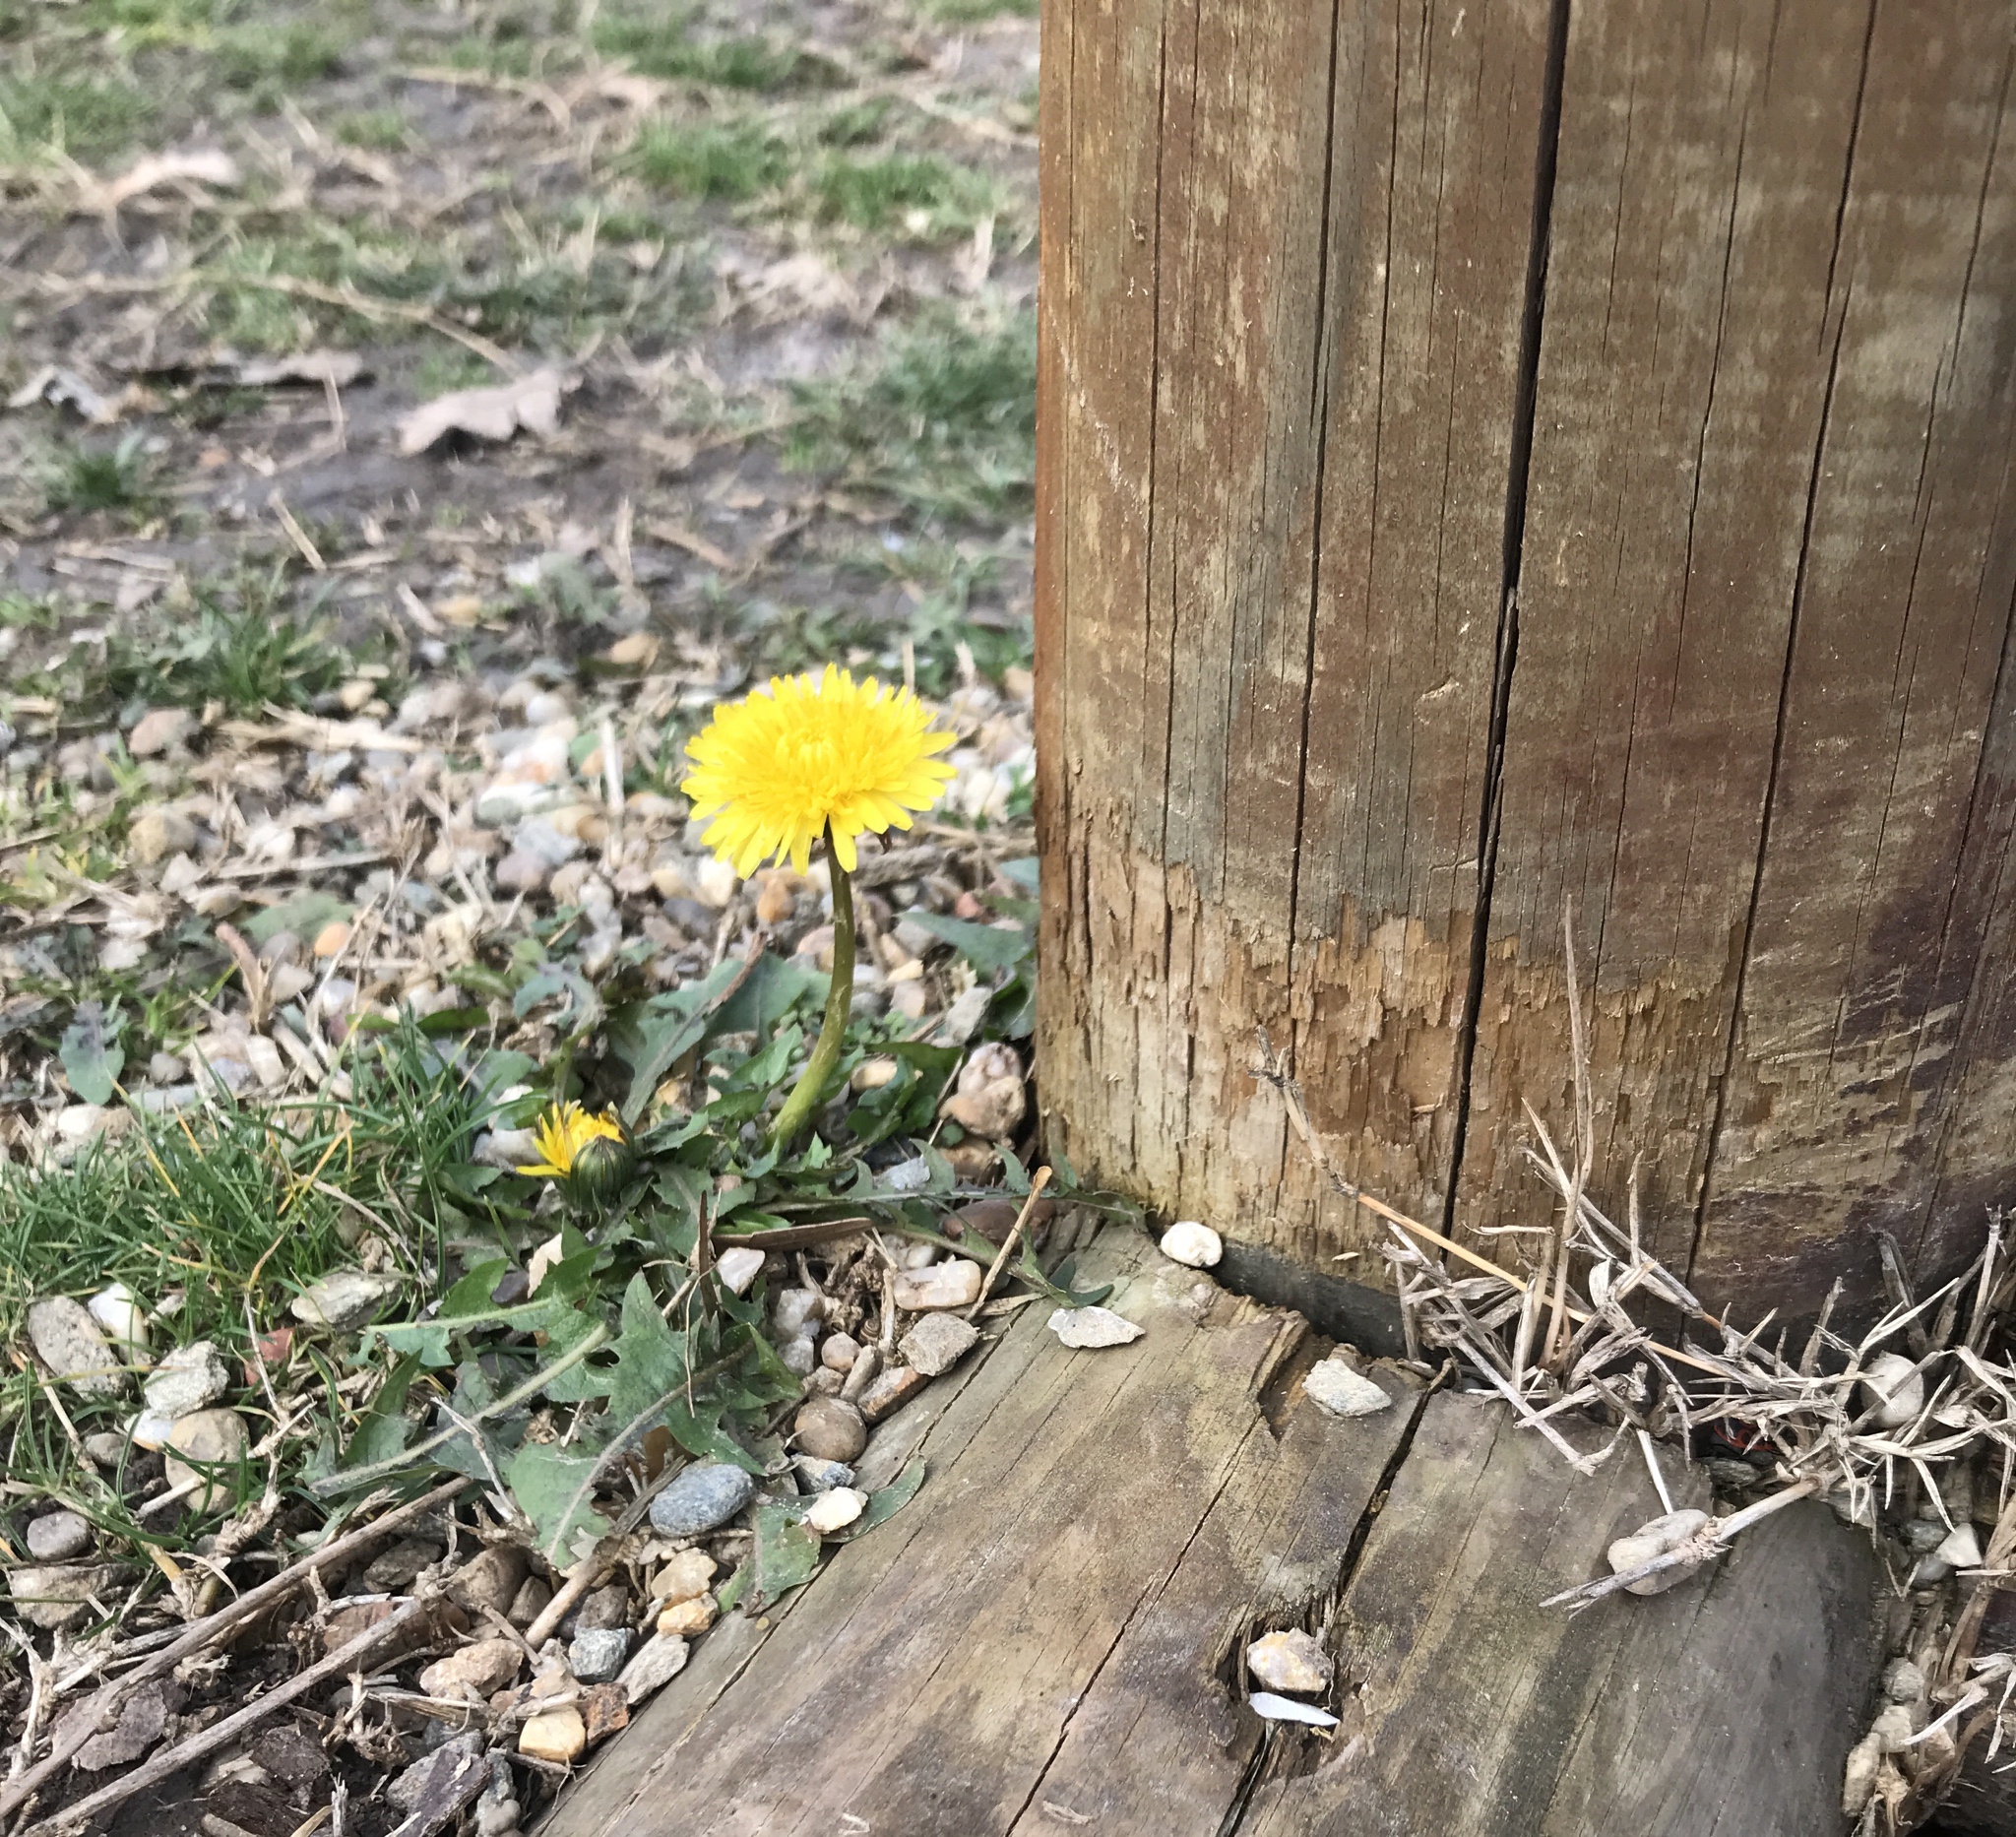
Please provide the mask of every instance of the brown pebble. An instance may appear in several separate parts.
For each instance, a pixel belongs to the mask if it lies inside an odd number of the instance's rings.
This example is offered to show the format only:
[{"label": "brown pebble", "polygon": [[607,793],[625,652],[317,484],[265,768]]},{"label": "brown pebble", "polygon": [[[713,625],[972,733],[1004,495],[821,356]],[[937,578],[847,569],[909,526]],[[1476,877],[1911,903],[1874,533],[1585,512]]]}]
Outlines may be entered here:
[{"label": "brown pebble", "polygon": [[312,952],[316,958],[325,960],[334,957],[346,947],[350,937],[350,926],[344,920],[332,919],[319,930],[313,941]]},{"label": "brown pebble", "polygon": [[585,1691],[580,1707],[583,1713],[587,1741],[592,1746],[627,1727],[629,1720],[628,1692],[621,1683],[611,1682],[593,1686]]},{"label": "brown pebble", "polygon": [[861,1413],[842,1399],[815,1395],[803,1404],[794,1418],[793,1430],[798,1449],[819,1459],[852,1463],[866,1446],[866,1431]]}]

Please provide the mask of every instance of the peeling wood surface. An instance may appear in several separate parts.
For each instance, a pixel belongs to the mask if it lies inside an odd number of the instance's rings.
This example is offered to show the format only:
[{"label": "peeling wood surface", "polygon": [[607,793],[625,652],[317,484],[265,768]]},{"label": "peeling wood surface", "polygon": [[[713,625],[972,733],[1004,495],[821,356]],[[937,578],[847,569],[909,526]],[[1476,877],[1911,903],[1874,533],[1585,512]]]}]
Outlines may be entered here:
[{"label": "peeling wood surface", "polygon": [[1235,1235],[1327,1271],[1377,1235],[1322,1186],[1253,1064],[1259,1028],[1290,1049],[1329,1155],[1347,1176],[1459,1235],[1540,1218],[1544,1200],[1521,1160],[1528,1101],[1564,1136],[1570,1113],[1562,914],[1573,917],[1590,1011],[1603,1198],[1619,1208],[1634,1155],[1655,1241],[1710,1298],[1809,1310],[1837,1271],[1875,1298],[1874,1230],[1891,1232],[1927,1281],[1957,1262],[2016,1166],[2016,672],[2007,665],[2016,583],[2016,0],[1927,0],[1918,7],[1757,0],[1202,8],[1172,0],[1048,0],[1044,30],[1038,563],[1039,815],[1045,860],[1041,1101],[1067,1153],[1171,1214],[1236,1220]]},{"label": "peeling wood surface", "polygon": [[[1349,1424],[1323,1418],[1295,1387],[1311,1354],[1296,1316],[1256,1308],[1161,1260],[1141,1239],[1107,1235],[1086,1260],[1149,1333],[1132,1347],[1069,1354],[1028,1308],[935,1413],[901,1433],[931,1465],[920,1496],[763,1622],[729,1616],[560,1805],[544,1837],[713,1837],[850,1832],[857,1837],[989,1837],[1086,1829],[1111,1837],[1228,1837],[1232,1833],[1689,1837],[1811,1837],[1874,1680],[1870,1554],[1825,1511],[1781,1513],[1745,1540],[1732,1561],[1653,1601],[1610,1600],[1574,1620],[1538,1600],[1598,1570],[1606,1541],[1661,1509],[1631,1449],[1585,1481],[1491,1407],[1374,1369],[1396,1407]],[[1297,1624],[1318,1632],[1340,1660],[1336,1740],[1267,1729],[1232,1690],[1245,1638]]]}]

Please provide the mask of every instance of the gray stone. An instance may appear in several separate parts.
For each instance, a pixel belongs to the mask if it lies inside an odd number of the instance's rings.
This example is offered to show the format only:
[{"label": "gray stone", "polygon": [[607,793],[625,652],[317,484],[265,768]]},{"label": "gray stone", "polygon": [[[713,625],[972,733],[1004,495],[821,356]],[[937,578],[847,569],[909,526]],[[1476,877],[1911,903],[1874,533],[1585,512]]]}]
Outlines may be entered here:
[{"label": "gray stone", "polygon": [[509,1639],[495,1638],[476,1641],[462,1647],[427,1666],[418,1675],[419,1689],[427,1695],[448,1700],[484,1699],[512,1683],[525,1661],[521,1645]]},{"label": "gray stone", "polygon": [[450,1598],[476,1615],[486,1607],[502,1614],[511,1606],[527,1576],[530,1565],[526,1552],[513,1545],[488,1546],[458,1570],[447,1586]]},{"label": "gray stone", "polygon": [[222,1398],[231,1385],[229,1369],[214,1343],[204,1339],[166,1354],[142,1382],[148,1411],[171,1422],[209,1407]]},{"label": "gray stone", "polygon": [[818,1460],[845,1463],[855,1461],[866,1446],[866,1427],[859,1410],[840,1398],[814,1397],[801,1406],[794,1419],[793,1431],[799,1451]]},{"label": "gray stone", "polygon": [[584,1628],[577,1632],[568,1649],[569,1668],[577,1679],[584,1683],[599,1683],[614,1680],[622,1670],[629,1653],[631,1634],[625,1627]]},{"label": "gray stone", "polygon": [[164,1731],[167,1714],[166,1691],[161,1680],[152,1680],[139,1686],[127,1699],[114,1726],[89,1739],[77,1751],[73,1765],[82,1770],[96,1772],[129,1765],[141,1758]]},{"label": "gray stone", "polygon": [[1917,1554],[1928,1554],[1939,1548],[1948,1536],[1944,1525],[1934,1521],[1911,1520],[1903,1528],[1902,1535],[1908,1547]]},{"label": "gray stone", "polygon": [[33,1519],[27,1527],[26,1540],[31,1554],[39,1562],[59,1562],[84,1554],[91,1543],[91,1526],[80,1513],[68,1510],[58,1510]]},{"label": "gray stone", "polygon": [[853,1468],[847,1464],[803,1455],[793,1456],[793,1466],[805,1490],[814,1493],[842,1487],[851,1487],[855,1477]]},{"label": "gray stone", "polygon": [[492,871],[492,878],[497,887],[507,893],[535,894],[541,889],[549,877],[550,870],[544,862],[527,852],[514,849],[501,857]]},{"label": "gray stone", "polygon": [[955,1258],[927,1268],[903,1272],[894,1281],[895,1306],[905,1311],[915,1312],[966,1307],[978,1299],[984,1275],[978,1264],[963,1258]]},{"label": "gray stone", "polygon": [[978,1340],[977,1330],[966,1320],[953,1313],[937,1312],[924,1315],[899,1340],[899,1349],[908,1364],[929,1378],[950,1370]]},{"label": "gray stone", "polygon": [[84,1305],[71,1298],[58,1296],[37,1300],[28,1311],[29,1332],[35,1353],[52,1374],[80,1395],[89,1398],[116,1398],[126,1393],[129,1381],[121,1361]]},{"label": "gray stone", "polygon": [[585,1597],[574,1618],[574,1630],[603,1630],[626,1626],[630,1617],[630,1600],[628,1590],[619,1583],[594,1590]]},{"label": "gray stone", "polygon": [[910,1366],[898,1365],[883,1371],[864,1387],[859,1396],[857,1408],[867,1424],[878,1424],[926,1386],[930,1381],[923,1372]]},{"label": "gray stone", "polygon": [[8,1581],[13,1603],[19,1617],[33,1627],[52,1629],[76,1623],[88,1614],[91,1598],[103,1595],[116,1583],[118,1571],[110,1565],[23,1565],[10,1571]]},{"label": "gray stone", "polygon": [[693,1537],[721,1526],[746,1505],[755,1492],[755,1479],[742,1469],[723,1463],[703,1463],[686,1468],[653,1499],[649,1513],[653,1527],[662,1536],[669,1538]]},{"label": "gray stone", "polygon": [[689,1653],[688,1643],[683,1637],[660,1634],[647,1641],[630,1660],[617,1680],[633,1706],[639,1704],[678,1674],[685,1666]]},{"label": "gray stone", "polygon": [[1096,1305],[1073,1308],[1056,1308],[1045,1323],[1063,1345],[1076,1349],[1100,1349],[1125,1344],[1140,1337],[1145,1330],[1112,1310]]},{"label": "gray stone", "polygon": [[[424,1802],[440,1802],[450,1782],[469,1777],[469,1770],[481,1762],[485,1747],[484,1732],[477,1730],[458,1735],[397,1776],[387,1788],[387,1799],[398,1811],[411,1813]],[[482,1766],[468,1797],[472,1798],[487,1784],[488,1768]]]},{"label": "gray stone", "polygon": [[372,1593],[400,1593],[410,1588],[421,1571],[441,1558],[444,1550],[440,1544],[423,1539],[405,1537],[378,1554],[365,1568],[362,1579],[364,1591]]},{"label": "gray stone", "polygon": [[1328,1414],[1341,1419],[1365,1416],[1391,1407],[1392,1399],[1380,1385],[1354,1370],[1343,1361],[1333,1357],[1315,1364],[1304,1377],[1302,1389],[1318,1407]]},{"label": "gray stone", "polygon": [[296,1319],[312,1326],[324,1326],[337,1331],[347,1331],[365,1324],[385,1303],[400,1292],[402,1284],[396,1276],[345,1269],[323,1277],[292,1301],[290,1309]]}]

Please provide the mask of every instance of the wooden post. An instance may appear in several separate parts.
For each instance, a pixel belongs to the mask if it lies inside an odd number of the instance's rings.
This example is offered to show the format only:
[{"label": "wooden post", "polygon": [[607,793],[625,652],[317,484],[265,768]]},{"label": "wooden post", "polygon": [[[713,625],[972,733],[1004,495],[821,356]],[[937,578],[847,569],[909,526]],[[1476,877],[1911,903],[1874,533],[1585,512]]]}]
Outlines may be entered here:
[{"label": "wooden post", "polygon": [[1810,1311],[1838,1273],[1862,1300],[1880,1295],[1874,1233],[1890,1233],[1922,1279],[1951,1269],[2016,1172],[2016,673],[2009,654],[2016,580],[2016,0],[1337,1],[1045,0],[1038,569],[1040,794],[1044,913],[1040,1086],[1052,1142],[1086,1170],[1307,1268],[1377,1282],[1371,1222],[1326,1190],[1255,1066],[1261,1030],[1289,1054],[1337,1170],[1458,1236],[1549,1216],[1521,1153],[1527,1103],[1563,1136],[1571,1118],[1563,918],[1573,924],[1590,1019],[1601,1197],[1620,1206],[1633,1158],[1656,1249],[1713,1300]]}]

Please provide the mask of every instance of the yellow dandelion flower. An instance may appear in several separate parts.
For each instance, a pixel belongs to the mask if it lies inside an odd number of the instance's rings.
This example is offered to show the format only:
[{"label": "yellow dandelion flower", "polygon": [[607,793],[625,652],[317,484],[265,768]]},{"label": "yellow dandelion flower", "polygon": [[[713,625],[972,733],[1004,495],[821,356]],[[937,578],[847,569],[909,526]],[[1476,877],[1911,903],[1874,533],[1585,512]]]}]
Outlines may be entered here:
[{"label": "yellow dandelion flower", "polygon": [[599,1115],[585,1110],[578,1103],[569,1102],[549,1107],[535,1127],[535,1141],[543,1161],[517,1169],[523,1174],[566,1179],[573,1173],[592,1143],[601,1139],[624,1145],[624,1133],[612,1109]]},{"label": "yellow dandelion flower", "polygon": [[704,836],[708,846],[746,879],[767,857],[788,858],[800,873],[808,866],[812,845],[830,826],[834,857],[850,874],[856,866],[855,838],[863,832],[910,828],[911,813],[934,806],[955,773],[935,755],[952,746],[953,734],[930,727],[930,713],[911,691],[886,686],[828,665],[822,674],[781,678],[719,712],[686,748],[695,770],[681,783],[698,816],[714,818]]}]

